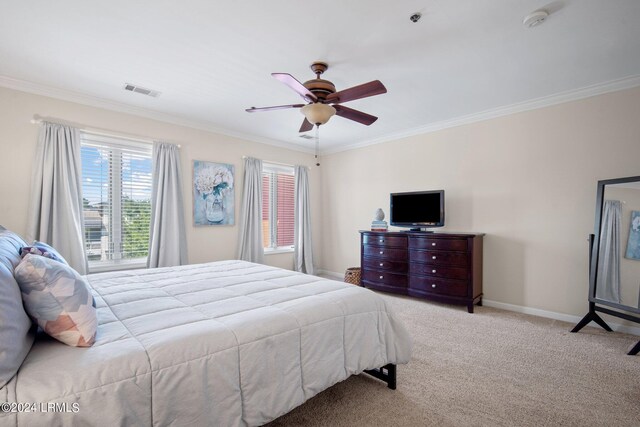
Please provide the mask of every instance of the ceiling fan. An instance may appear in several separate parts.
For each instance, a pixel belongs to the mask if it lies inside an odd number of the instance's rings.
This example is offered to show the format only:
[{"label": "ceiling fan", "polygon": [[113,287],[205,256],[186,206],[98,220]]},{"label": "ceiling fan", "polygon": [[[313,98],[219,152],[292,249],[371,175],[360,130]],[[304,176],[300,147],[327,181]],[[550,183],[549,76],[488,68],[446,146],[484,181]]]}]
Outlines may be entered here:
[{"label": "ceiling fan", "polygon": [[310,67],[315,74],[317,78],[301,83],[291,75],[287,73],[272,73],[271,75],[292,89],[302,97],[306,104],[295,104],[257,108],[253,107],[246,109],[247,112],[256,112],[276,110],[280,109],[299,108],[305,118],[298,132],[305,132],[311,130],[314,125],[319,126],[325,124],[334,114],[368,126],[377,121],[376,117],[360,111],[343,106],[342,103],[385,93],[387,92],[385,86],[378,80],[373,81],[336,92],[333,82],[319,78],[328,68],[328,64],[323,62],[313,62]]}]

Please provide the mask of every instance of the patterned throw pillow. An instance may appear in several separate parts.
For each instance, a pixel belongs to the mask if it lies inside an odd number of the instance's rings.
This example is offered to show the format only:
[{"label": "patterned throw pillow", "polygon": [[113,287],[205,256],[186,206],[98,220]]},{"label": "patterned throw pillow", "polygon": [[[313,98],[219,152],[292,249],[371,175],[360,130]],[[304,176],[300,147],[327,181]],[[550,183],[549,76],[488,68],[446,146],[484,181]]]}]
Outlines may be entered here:
[{"label": "patterned throw pillow", "polygon": [[21,248],[20,253],[23,258],[27,254],[32,254],[42,256],[51,259],[55,260],[68,265],[68,263],[54,248],[47,244],[39,241],[35,241],[31,246],[25,246]]},{"label": "patterned throw pillow", "polygon": [[20,287],[25,308],[27,312],[47,334],[70,346],[87,347],[94,343],[97,327],[97,318],[94,299],[84,278],[67,265],[42,256],[27,254],[14,270],[14,275]]}]

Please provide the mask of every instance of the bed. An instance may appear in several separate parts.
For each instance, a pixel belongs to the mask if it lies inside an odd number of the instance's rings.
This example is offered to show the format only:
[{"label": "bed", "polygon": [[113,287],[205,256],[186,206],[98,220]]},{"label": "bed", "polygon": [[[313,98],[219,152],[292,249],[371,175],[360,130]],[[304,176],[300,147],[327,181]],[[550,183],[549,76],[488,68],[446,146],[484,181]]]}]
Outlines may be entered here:
[{"label": "bed", "polygon": [[[70,347],[40,333],[15,376],[0,389],[0,402],[36,403],[35,412],[0,412],[0,426],[83,425],[161,426],[208,425],[231,426],[262,425],[286,413],[318,393],[354,374],[367,370],[392,384],[395,365],[409,362],[411,343],[406,330],[382,299],[371,291],[352,285],[244,261],[231,260],[196,265],[92,274],[86,277],[95,298],[99,325],[95,345],[87,348]],[[3,264],[14,265],[18,261],[5,259]]]}]

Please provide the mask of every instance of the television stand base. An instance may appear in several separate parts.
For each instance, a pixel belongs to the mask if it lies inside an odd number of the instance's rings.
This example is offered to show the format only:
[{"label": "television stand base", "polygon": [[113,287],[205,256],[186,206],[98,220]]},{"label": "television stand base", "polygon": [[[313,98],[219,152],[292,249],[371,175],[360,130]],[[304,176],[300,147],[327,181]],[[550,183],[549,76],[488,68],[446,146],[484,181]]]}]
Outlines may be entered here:
[{"label": "television stand base", "polygon": [[411,232],[419,232],[430,233],[434,233],[434,231],[432,230],[427,229],[423,228],[410,228],[410,229],[406,231]]}]

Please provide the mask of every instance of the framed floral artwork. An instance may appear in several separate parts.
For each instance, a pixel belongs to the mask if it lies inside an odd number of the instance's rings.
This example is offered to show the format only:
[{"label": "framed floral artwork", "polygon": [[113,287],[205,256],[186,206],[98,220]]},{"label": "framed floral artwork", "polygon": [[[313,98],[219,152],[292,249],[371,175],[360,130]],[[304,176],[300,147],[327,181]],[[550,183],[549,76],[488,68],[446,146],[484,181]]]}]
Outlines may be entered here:
[{"label": "framed floral artwork", "polygon": [[234,165],[195,160],[193,164],[193,211],[194,225],[198,226],[205,225],[234,225],[235,208],[234,179]]},{"label": "framed floral artwork", "polygon": [[[627,248],[625,256],[628,259],[640,260],[640,211],[631,211],[630,226],[629,235],[627,244]],[[640,300],[639,303],[640,306]]]}]

